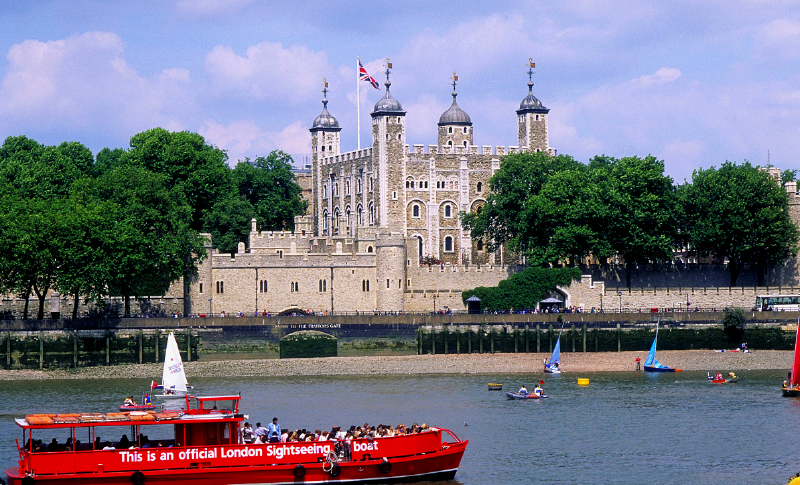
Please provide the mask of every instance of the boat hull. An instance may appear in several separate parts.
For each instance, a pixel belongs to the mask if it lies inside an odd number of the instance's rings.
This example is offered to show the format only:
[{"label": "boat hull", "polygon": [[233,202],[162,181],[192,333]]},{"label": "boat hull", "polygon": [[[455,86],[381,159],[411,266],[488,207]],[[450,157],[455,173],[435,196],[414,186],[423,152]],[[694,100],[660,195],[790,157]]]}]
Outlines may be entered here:
[{"label": "boat hull", "polygon": [[434,453],[390,459],[386,462],[381,459],[372,459],[361,461],[338,462],[338,467],[330,471],[323,470],[323,463],[292,463],[276,465],[255,464],[249,467],[198,467],[175,470],[149,470],[107,473],[101,472],[71,476],[67,474],[49,475],[38,475],[31,481],[12,468],[7,470],[8,485],[33,485],[42,483],[64,485],[149,485],[157,484],[170,485],[292,484],[297,483],[311,484],[336,482],[353,484],[402,483],[424,481],[452,480],[455,476],[468,441],[449,443],[445,449]]},{"label": "boat hull", "polygon": [[552,366],[548,364],[549,365],[545,365],[544,370],[545,373],[554,374],[559,374],[562,372],[561,371],[558,367]]},{"label": "boat hull", "polygon": [[796,388],[790,388],[782,387],[782,396],[785,397],[800,397],[800,389]]},{"label": "boat hull", "polygon": [[644,370],[647,372],[675,372],[675,369],[667,367],[658,367],[644,366]]},{"label": "boat hull", "polygon": [[153,411],[158,409],[158,406],[154,405],[139,405],[127,406],[123,405],[118,407],[120,411]]},{"label": "boat hull", "polygon": [[539,399],[545,397],[547,397],[543,395],[537,395],[532,393],[526,394],[528,395],[523,395],[511,392],[506,392],[507,397],[510,399],[526,400],[527,399]]}]

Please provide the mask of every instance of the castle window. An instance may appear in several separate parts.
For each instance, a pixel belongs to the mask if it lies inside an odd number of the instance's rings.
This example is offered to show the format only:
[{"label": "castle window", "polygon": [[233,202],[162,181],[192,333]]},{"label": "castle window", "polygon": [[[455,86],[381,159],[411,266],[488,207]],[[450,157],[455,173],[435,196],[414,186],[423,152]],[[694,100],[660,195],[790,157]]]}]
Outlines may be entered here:
[{"label": "castle window", "polygon": [[536,121],[539,121],[539,116],[537,113],[536,117]]},{"label": "castle window", "polygon": [[476,191],[479,193],[483,192],[482,191],[482,182],[478,182],[476,186]]},{"label": "castle window", "polygon": [[449,141],[448,142],[448,146],[452,147],[453,145],[453,141],[451,140]]},{"label": "castle window", "polygon": [[467,127],[463,127],[463,133],[466,134],[467,134],[468,130],[468,128]]},{"label": "castle window", "polygon": [[320,280],[319,281],[319,292],[326,292],[327,290],[327,281],[328,280],[322,279]]},{"label": "castle window", "polygon": [[375,220],[375,216],[374,205],[371,201],[369,207],[369,223],[370,225],[374,224]]},{"label": "castle window", "polygon": [[401,134],[398,134],[397,136],[397,140],[400,141],[402,141],[402,137]]},{"label": "castle window", "polygon": [[359,194],[362,192],[362,185],[361,178],[357,178],[356,181],[356,193]]},{"label": "castle window", "polygon": [[326,199],[328,197],[327,192],[327,184],[323,184],[322,191],[322,195],[323,199]]},{"label": "castle window", "polygon": [[387,289],[390,288],[390,281],[388,278],[386,281],[386,285]]},{"label": "castle window", "polygon": [[406,183],[406,187],[407,189],[410,188],[410,181],[407,180]]},{"label": "castle window", "polygon": [[263,293],[266,293],[268,289],[267,280],[260,280],[259,285],[259,291]]},{"label": "castle window", "polygon": [[332,145],[329,145],[328,150],[329,152],[332,151]]},{"label": "castle window", "polygon": [[444,207],[444,217],[449,218],[453,217],[452,216],[451,211],[451,206],[450,204],[446,204]]},{"label": "castle window", "polygon": [[362,280],[362,291],[364,292],[368,292],[370,291],[369,286],[369,280]]},{"label": "castle window", "polygon": [[199,286],[199,293],[202,294],[203,292],[203,283],[200,283]]},{"label": "castle window", "polygon": [[327,231],[328,229],[328,214],[327,209],[323,211],[323,231]]},{"label": "castle window", "polygon": [[476,244],[477,251],[483,251],[484,247],[483,241],[482,240],[478,240]]},{"label": "castle window", "polygon": [[368,246],[367,249],[367,253],[373,253],[373,248],[372,246]]},{"label": "castle window", "polygon": [[372,192],[374,191],[374,178],[372,177],[370,177],[369,187],[369,191]]},{"label": "castle window", "polygon": [[453,252],[453,238],[450,236],[446,236],[444,242],[444,248],[445,252]]},{"label": "castle window", "polygon": [[468,142],[466,140],[463,143],[463,145],[466,149],[468,146]]},{"label": "castle window", "polygon": [[350,181],[349,179],[345,181],[345,195],[350,195]]},{"label": "castle window", "polygon": [[278,254],[280,259],[284,258],[283,257],[283,250],[278,250],[277,252]]},{"label": "castle window", "polygon": [[420,208],[418,204],[414,204],[412,207],[412,217],[417,218],[421,217],[420,216]]},{"label": "castle window", "polygon": [[357,225],[361,226],[362,224],[363,226],[363,206],[359,203],[356,208],[357,212]]},{"label": "castle window", "polygon": [[325,151],[325,147],[323,144],[322,149],[323,154]]},{"label": "castle window", "polygon": [[290,285],[291,288],[291,292],[299,292],[299,283],[297,282],[291,282]]},{"label": "castle window", "polygon": [[393,200],[397,200],[398,196],[397,195],[397,191],[393,191],[392,194],[392,198]]},{"label": "castle window", "polygon": [[427,190],[428,186],[428,181],[425,181],[424,184],[424,185]]},{"label": "castle window", "polygon": [[222,281],[217,281],[216,284],[216,293],[221,294],[225,293],[224,292],[224,282]]},{"label": "castle window", "polygon": [[339,195],[339,185],[338,183],[334,183],[333,188],[333,196],[336,197]]},{"label": "castle window", "polygon": [[452,127],[448,127],[448,134],[452,134],[453,132],[453,131]]}]

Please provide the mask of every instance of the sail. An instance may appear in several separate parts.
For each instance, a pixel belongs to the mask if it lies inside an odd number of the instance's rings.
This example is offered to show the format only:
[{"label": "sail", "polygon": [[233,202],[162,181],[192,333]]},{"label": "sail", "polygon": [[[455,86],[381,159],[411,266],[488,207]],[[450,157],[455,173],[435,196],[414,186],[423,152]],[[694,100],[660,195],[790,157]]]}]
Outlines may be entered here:
[{"label": "sail", "polygon": [[650,351],[647,358],[644,363],[644,366],[656,369],[670,369],[669,367],[664,365],[657,361],[655,355],[657,346],[658,328],[657,324],[656,332],[656,336],[653,341]]},{"label": "sail", "polygon": [[800,383],[800,352],[797,351],[800,350],[800,318],[798,321],[798,329],[796,335],[794,358],[793,364],[791,372],[790,383],[792,387]]},{"label": "sail", "polygon": [[164,389],[184,393],[187,391],[186,383],[187,384],[185,373],[177,343],[173,333],[170,332],[166,350],[162,381]]},{"label": "sail", "polygon": [[554,347],[553,352],[550,359],[548,363],[548,365],[552,366],[555,362],[560,364],[560,333],[559,336]]}]

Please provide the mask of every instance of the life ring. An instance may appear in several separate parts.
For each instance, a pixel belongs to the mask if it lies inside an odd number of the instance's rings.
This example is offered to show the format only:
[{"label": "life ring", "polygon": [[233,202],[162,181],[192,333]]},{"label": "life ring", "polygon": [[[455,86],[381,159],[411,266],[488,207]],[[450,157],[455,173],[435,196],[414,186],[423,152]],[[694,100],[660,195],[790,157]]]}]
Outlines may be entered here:
[{"label": "life ring", "polygon": [[131,481],[133,485],[143,485],[145,482],[145,475],[140,471],[136,471],[132,473],[131,477]]},{"label": "life ring", "polygon": [[305,468],[303,465],[299,464],[294,468],[293,473],[296,478],[300,478],[304,476],[306,472]]},{"label": "life ring", "polygon": [[323,471],[329,473],[334,476],[338,475],[338,470],[336,474],[337,475],[333,475],[334,466],[338,469],[338,465],[336,462],[338,461],[338,457],[333,451],[329,451],[324,458],[322,467]]},{"label": "life ring", "polygon": [[379,468],[380,472],[385,474],[390,472],[392,468],[392,464],[389,462],[387,458],[383,458],[383,461],[380,463]]},{"label": "life ring", "polygon": [[21,481],[22,485],[34,485],[35,480],[34,479],[32,476],[28,475],[28,476],[23,477]]},{"label": "life ring", "polygon": [[335,477],[339,475],[341,471],[340,466],[339,464],[334,462],[331,467],[329,473],[331,477]]}]

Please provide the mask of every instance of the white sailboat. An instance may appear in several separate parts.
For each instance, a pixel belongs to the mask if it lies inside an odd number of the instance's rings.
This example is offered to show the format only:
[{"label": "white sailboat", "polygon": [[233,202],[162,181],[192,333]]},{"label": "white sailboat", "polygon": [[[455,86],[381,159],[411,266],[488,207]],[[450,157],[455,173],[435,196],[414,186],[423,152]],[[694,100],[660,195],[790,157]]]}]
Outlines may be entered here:
[{"label": "white sailboat", "polygon": [[183,398],[187,392],[187,388],[191,388],[188,384],[186,377],[184,368],[176,340],[172,331],[169,335],[165,355],[165,360],[163,369],[162,382],[163,394],[157,394],[153,397],[164,399],[175,398]]},{"label": "white sailboat", "polygon": [[560,338],[563,331],[563,323],[549,362],[544,364],[544,373],[559,374],[562,372],[559,367],[560,363]]}]

